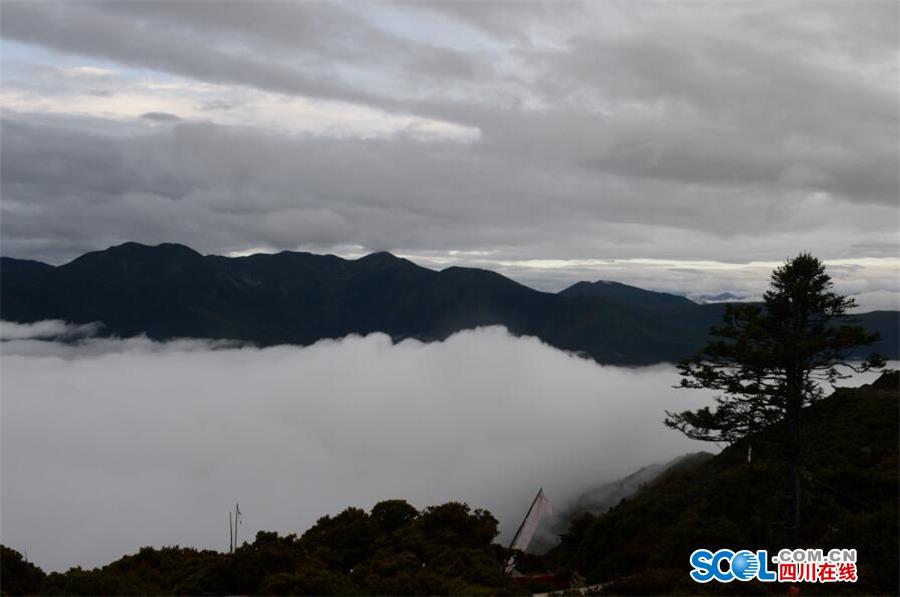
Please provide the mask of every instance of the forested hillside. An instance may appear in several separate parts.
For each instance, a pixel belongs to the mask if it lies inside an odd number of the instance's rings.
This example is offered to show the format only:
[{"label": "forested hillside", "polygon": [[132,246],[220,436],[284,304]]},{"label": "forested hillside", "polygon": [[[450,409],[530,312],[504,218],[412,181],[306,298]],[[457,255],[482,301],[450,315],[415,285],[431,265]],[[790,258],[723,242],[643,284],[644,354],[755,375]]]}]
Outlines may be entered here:
[{"label": "forested hillside", "polygon": [[[601,516],[585,513],[573,520],[560,545],[546,556],[557,565],[581,571],[589,583],[608,583],[606,594],[661,594],[695,592],[698,586],[687,576],[689,554],[697,548],[768,549],[772,554],[785,547],[856,548],[859,554],[859,582],[851,585],[803,585],[802,594],[898,594],[898,494],[898,422],[900,399],[900,375],[892,371],[867,387],[840,390],[804,411],[805,513],[801,528],[795,532],[787,528],[783,518],[789,494],[786,487],[782,447],[783,423],[773,426],[752,439],[752,462],[747,462],[747,442],[736,443],[712,459],[667,472],[650,485]],[[786,587],[742,584],[718,586],[716,592],[752,594],[788,591]]]}]

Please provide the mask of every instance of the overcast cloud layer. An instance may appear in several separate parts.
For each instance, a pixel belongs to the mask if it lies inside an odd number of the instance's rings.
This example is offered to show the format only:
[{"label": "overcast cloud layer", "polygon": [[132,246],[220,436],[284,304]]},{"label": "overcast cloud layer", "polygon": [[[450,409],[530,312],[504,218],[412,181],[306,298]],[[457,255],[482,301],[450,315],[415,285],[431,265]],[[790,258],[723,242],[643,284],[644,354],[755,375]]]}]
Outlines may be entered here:
[{"label": "overcast cloud layer", "polygon": [[730,282],[721,264],[776,263],[803,250],[852,265],[875,306],[896,306],[898,259],[898,6],[897,2],[659,3],[386,3],[172,2],[64,3],[7,1],[2,5],[2,138],[2,254],[63,262],[78,254],[127,240],[184,242],[203,252],[222,253],[299,248],[347,254],[386,249],[434,264],[482,264],[539,287],[557,289],[577,279],[610,278],[678,292],[760,294],[765,274]]},{"label": "overcast cloud layer", "polygon": [[258,529],[301,533],[319,517],[355,505],[368,508],[381,499],[405,498],[419,508],[456,499],[494,511],[508,540],[539,486],[561,508],[582,489],[687,452],[715,448],[689,440],[661,425],[665,408],[689,408],[703,404],[704,395],[671,389],[677,377],[671,367],[632,369],[603,367],[545,346],[535,339],[510,337],[501,327],[463,332],[443,342],[424,345],[410,340],[394,346],[384,334],[321,342],[309,348],[218,349],[197,340],[164,344],[143,340],[91,339],[77,346],[25,339],[20,327],[1,345],[2,435],[1,542],[28,553],[30,560],[50,569],[100,565],[145,545],[188,545],[223,550],[227,545],[227,510],[238,500],[245,515],[241,536],[251,538]]}]

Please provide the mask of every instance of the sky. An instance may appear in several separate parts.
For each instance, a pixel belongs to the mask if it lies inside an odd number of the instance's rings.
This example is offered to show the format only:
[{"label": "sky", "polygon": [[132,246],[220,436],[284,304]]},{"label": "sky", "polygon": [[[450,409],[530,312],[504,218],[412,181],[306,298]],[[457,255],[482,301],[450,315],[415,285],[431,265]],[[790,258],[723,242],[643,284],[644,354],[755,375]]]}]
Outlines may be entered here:
[{"label": "sky", "polygon": [[725,292],[757,298],[774,266],[802,251],[812,251],[834,269],[839,290],[857,295],[866,308],[898,308],[900,289],[898,182],[898,5],[895,1],[482,3],[466,2],[64,2],[12,2],[0,8],[0,253],[58,263],[123,241],[180,242],[205,253],[235,254],[292,249],[355,255],[386,249],[427,266],[469,265],[494,269],[537,288],[556,291],[578,280],[610,279],[695,296]]}]

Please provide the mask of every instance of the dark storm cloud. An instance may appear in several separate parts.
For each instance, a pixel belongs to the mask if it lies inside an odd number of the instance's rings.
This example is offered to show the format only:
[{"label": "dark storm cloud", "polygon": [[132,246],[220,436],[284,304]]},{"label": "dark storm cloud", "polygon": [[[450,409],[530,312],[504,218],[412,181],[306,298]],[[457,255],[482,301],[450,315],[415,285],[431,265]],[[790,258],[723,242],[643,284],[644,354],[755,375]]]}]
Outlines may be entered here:
[{"label": "dark storm cloud", "polygon": [[[144,108],[135,114],[169,111],[191,121],[164,128],[124,124],[84,110],[51,119],[22,99],[3,121],[3,253],[59,260],[121,240],[186,241],[209,253],[262,247],[325,250],[349,246],[416,252],[481,251],[497,259],[665,257],[673,259],[780,260],[802,248],[829,257],[884,256],[883,246],[896,246],[896,206],[898,194],[897,34],[896,3],[866,2],[849,9],[841,3],[723,4],[498,4],[158,3],[7,3],[0,29],[5,38],[71,56],[82,56],[135,69],[164,86],[175,78],[188,104]],[[340,101],[329,108],[335,121],[387,122],[387,133],[292,132],[257,117],[278,106],[311,99]],[[26,89],[49,98],[52,76],[30,86],[19,68],[9,90]],[[426,138],[401,121],[411,115],[438,120]],[[470,127],[465,139],[439,133],[454,123]],[[269,103],[254,107],[257,92],[275,94]]]},{"label": "dark storm cloud", "polygon": [[[86,226],[112,241],[132,239],[142,241],[187,239],[200,250],[213,252],[261,245],[284,249],[304,244],[324,247],[350,244],[395,249],[518,247],[556,238],[560,244],[530,256],[562,257],[561,249],[581,245],[588,252],[600,242],[617,258],[640,256],[649,226],[724,234],[750,234],[757,230],[788,231],[807,219],[802,206],[757,192],[696,188],[683,193],[653,179],[626,181],[619,177],[569,176],[565,164],[527,170],[489,146],[395,138],[389,141],[276,136],[241,128],[185,123],[132,136],[94,134],[81,128],[33,124],[17,119],[2,122],[5,148],[2,166],[4,252],[22,255],[28,247],[17,244],[41,236],[87,240]],[[876,213],[848,210],[845,226],[864,231],[881,225]],[[673,232],[668,240],[673,250],[685,240]]]}]

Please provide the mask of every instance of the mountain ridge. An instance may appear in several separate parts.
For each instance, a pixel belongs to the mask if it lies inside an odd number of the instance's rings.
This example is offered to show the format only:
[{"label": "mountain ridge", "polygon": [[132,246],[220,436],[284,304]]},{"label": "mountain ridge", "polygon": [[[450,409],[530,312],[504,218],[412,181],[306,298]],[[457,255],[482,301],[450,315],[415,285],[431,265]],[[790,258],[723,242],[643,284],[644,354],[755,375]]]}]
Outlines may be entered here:
[{"label": "mountain ridge", "polygon": [[[681,360],[706,343],[708,327],[720,321],[724,304],[701,305],[680,296],[641,289],[616,282],[579,282],[558,293],[538,291],[490,270],[454,266],[436,271],[383,251],[353,259],[295,251],[234,257],[203,255],[182,244],[168,243],[152,246],[131,242],[84,254],[60,266],[0,257],[0,317],[22,323],[58,318],[75,323],[102,322],[108,335],[129,336],[143,333],[156,340],[186,337],[238,340],[260,345],[289,344],[307,345],[322,339],[383,331],[397,341],[410,337],[425,341],[442,340],[456,332],[481,326],[503,325],[514,335],[535,336],[552,346],[610,364],[643,365]],[[885,336],[877,349],[891,358],[898,358],[900,312],[873,312],[859,316],[865,325]]]}]

